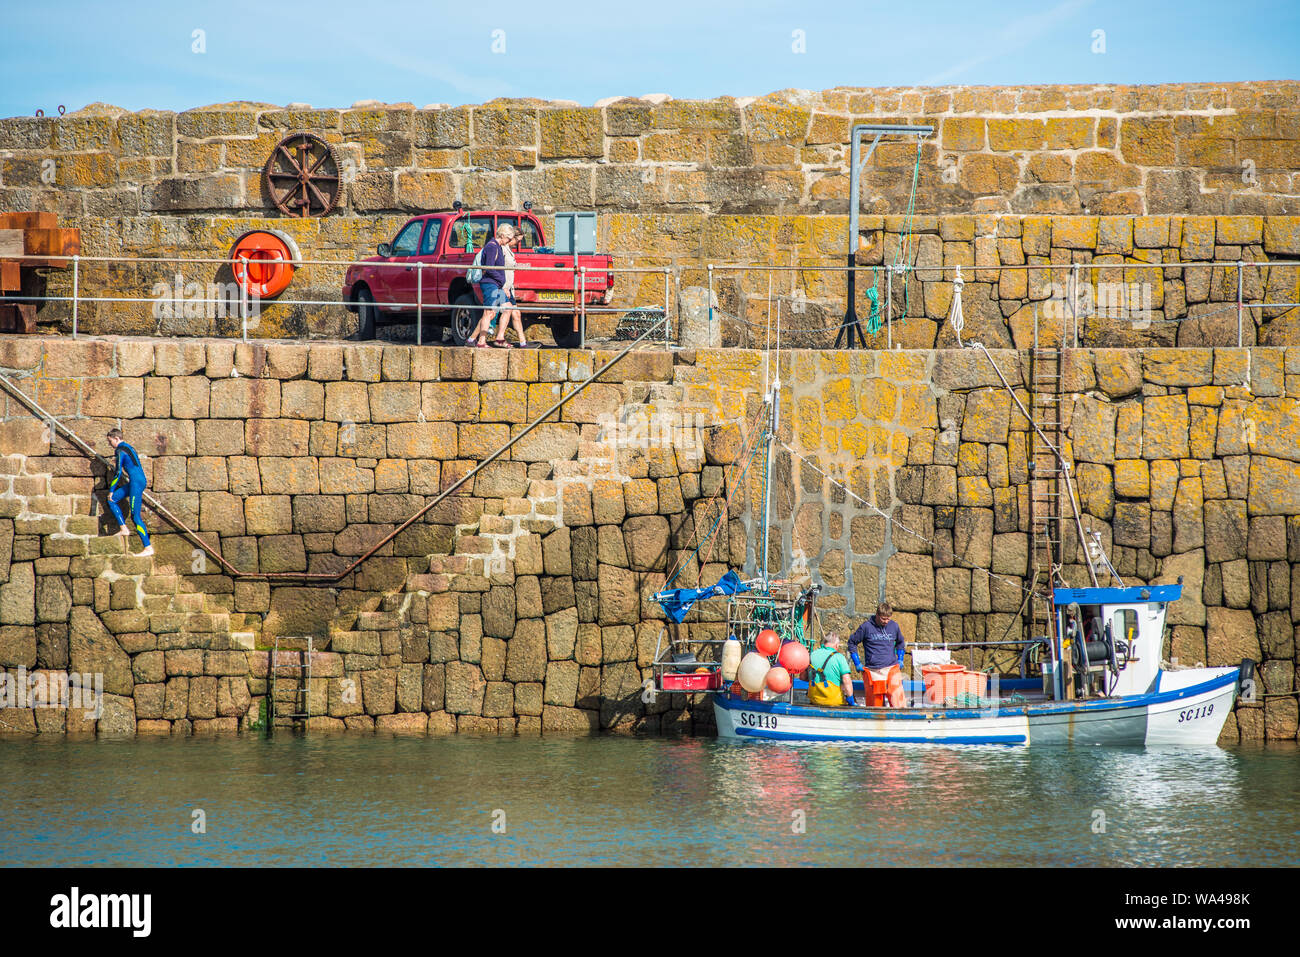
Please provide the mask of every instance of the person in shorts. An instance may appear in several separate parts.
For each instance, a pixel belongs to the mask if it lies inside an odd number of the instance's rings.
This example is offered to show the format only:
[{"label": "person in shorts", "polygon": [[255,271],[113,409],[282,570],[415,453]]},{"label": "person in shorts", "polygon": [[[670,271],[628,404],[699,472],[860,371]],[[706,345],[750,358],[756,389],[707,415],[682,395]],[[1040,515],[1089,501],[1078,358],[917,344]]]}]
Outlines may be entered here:
[{"label": "person in shorts", "polygon": [[479,259],[482,275],[479,284],[480,296],[484,309],[478,323],[468,340],[478,347],[486,346],[491,335],[493,318],[499,312],[501,316],[501,333],[503,337],[508,299],[504,291],[507,281],[505,269],[507,262],[505,249],[514,233],[514,227],[503,223],[497,228],[495,236],[484,245]]}]

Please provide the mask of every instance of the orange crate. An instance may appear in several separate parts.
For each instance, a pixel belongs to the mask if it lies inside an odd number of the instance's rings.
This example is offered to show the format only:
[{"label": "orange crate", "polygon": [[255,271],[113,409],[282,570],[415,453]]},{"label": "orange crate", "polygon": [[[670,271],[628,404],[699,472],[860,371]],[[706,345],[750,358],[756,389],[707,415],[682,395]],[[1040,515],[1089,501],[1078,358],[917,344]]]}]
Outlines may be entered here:
[{"label": "orange crate", "polygon": [[983,697],[987,694],[988,684],[988,674],[981,672],[971,671],[960,665],[949,664],[945,665],[927,665],[922,668],[926,704],[932,706],[941,706],[946,701],[962,694],[970,694]]}]

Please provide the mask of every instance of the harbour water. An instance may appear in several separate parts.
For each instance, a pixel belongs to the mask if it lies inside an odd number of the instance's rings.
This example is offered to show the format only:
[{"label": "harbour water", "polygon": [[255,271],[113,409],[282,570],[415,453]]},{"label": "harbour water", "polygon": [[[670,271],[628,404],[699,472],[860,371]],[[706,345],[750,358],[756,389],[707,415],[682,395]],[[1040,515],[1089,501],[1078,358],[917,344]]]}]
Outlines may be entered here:
[{"label": "harbour water", "polygon": [[1300,751],[1294,746],[1181,749],[1073,749],[978,747],[731,744],[710,739],[453,737],[425,739],[281,736],[275,739],[0,740],[0,843],[8,866],[114,865],[745,865],[1295,866],[1300,863]]}]

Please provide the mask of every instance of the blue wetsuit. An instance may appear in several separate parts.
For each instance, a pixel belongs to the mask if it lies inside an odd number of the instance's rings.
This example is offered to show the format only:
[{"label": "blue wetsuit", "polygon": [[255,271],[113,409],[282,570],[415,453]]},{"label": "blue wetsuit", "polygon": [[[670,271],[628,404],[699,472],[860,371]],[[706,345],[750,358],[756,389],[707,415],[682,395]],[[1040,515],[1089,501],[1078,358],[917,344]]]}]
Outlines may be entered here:
[{"label": "blue wetsuit", "polygon": [[116,474],[109,486],[110,493],[108,504],[119,525],[126,527],[125,518],[118,504],[124,498],[129,498],[133,525],[147,548],[150,544],[150,538],[142,520],[141,511],[143,494],[147,483],[146,476],[138,455],[130,445],[120,441],[116,447]]}]

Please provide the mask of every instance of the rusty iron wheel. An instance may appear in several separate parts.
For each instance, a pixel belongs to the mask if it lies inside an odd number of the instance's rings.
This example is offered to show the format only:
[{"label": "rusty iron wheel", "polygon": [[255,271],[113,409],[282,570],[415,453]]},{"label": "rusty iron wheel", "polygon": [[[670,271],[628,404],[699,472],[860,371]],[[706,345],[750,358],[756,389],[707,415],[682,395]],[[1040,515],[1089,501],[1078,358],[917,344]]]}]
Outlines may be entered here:
[{"label": "rusty iron wheel", "polygon": [[326,215],[334,209],[340,197],[342,186],[337,159],[331,146],[318,135],[307,132],[296,132],[285,137],[276,145],[265,166],[265,180],[268,193],[275,206],[288,216],[306,217]]}]

